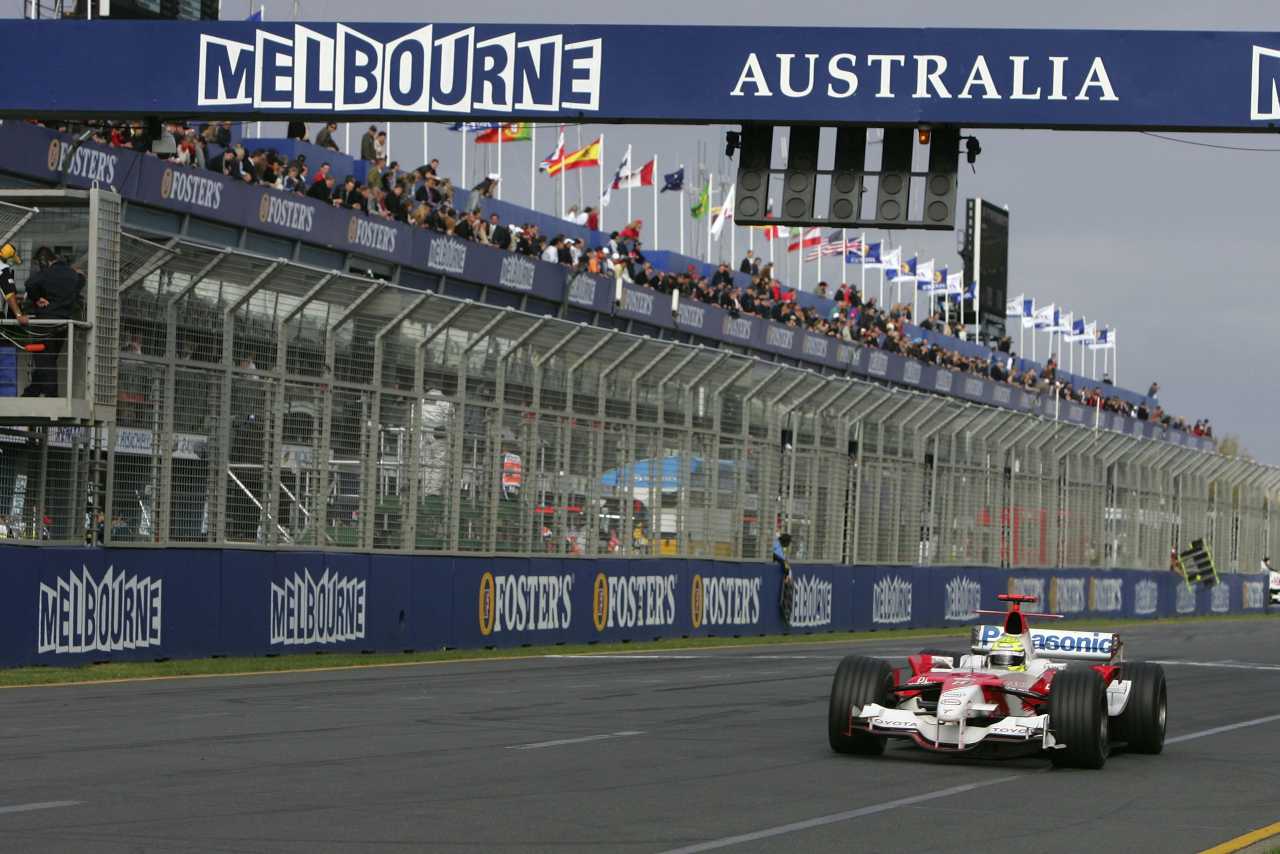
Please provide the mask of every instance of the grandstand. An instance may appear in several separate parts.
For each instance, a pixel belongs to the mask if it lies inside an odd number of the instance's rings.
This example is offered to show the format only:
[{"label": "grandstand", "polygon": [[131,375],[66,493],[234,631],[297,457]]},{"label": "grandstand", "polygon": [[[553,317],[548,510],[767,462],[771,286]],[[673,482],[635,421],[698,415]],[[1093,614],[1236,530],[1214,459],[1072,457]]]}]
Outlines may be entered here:
[{"label": "grandstand", "polygon": [[[77,411],[75,427],[14,426],[1,437],[0,499],[11,535],[75,543],[101,511],[101,540],[111,544],[230,544],[444,553],[765,559],[775,529],[791,530],[797,559],[848,564],[1167,568],[1170,548],[1200,537],[1215,546],[1221,569],[1252,571],[1274,543],[1280,471],[1212,454],[1211,441],[1157,422],[992,380],[969,363],[930,362],[672,296],[607,277],[345,210],[94,142],[77,149],[51,129],[9,122],[0,128],[8,236],[25,252],[45,242],[78,259],[89,252],[90,201],[122,199],[117,255],[97,262],[119,264],[119,328],[95,343],[118,386],[93,417]],[[509,222],[538,222],[535,213],[486,199],[479,206]],[[687,269],[688,259],[645,253],[670,270]],[[0,412],[14,425],[16,408],[0,397]],[[37,191],[61,183],[94,190]],[[571,223],[544,223],[546,228],[573,234]]]}]

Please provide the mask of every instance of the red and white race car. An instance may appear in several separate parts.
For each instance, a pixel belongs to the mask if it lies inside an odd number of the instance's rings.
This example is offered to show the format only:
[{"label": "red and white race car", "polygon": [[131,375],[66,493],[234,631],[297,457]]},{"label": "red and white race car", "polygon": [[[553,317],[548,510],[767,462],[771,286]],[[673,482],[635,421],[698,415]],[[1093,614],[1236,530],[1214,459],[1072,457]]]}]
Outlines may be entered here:
[{"label": "red and white race car", "polygon": [[829,742],[837,753],[880,755],[889,737],[909,739],[921,747],[940,752],[984,751],[997,754],[1045,751],[1056,766],[1102,768],[1114,743],[1124,742],[1133,753],[1161,753],[1166,731],[1167,696],[1164,672],[1156,663],[1122,661],[1119,636],[1095,632],[1031,629],[1027,617],[1060,619],[1059,615],[1024,613],[1020,605],[1037,601],[1033,596],[1001,595],[997,598],[1010,604],[1006,612],[980,611],[976,613],[1004,615],[1003,625],[975,625],[968,655],[926,650],[909,658],[910,674],[881,659],[852,655],[842,660],[833,679],[829,708]]}]

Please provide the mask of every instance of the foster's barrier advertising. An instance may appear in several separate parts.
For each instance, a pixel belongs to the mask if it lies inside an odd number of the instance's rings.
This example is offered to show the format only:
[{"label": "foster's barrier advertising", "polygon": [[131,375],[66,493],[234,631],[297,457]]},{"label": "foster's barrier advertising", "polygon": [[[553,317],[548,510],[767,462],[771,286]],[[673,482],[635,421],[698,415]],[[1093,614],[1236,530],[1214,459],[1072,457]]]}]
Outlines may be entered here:
[{"label": "foster's barrier advertising", "polygon": [[613,559],[375,555],[344,552],[0,546],[0,666],[80,664],[99,661],[281,654],[324,651],[369,652],[637,641],[675,637],[776,635],[980,625],[975,608],[995,608],[999,592],[1037,595],[1041,609],[1075,618],[1147,618],[1261,612],[1267,608],[1266,577],[1225,575],[1217,587],[1189,588],[1173,573],[1130,570],[1065,569],[1057,570],[793,564],[794,593],[791,620],[785,625],[780,614],[781,574],[773,564],[673,559]]}]

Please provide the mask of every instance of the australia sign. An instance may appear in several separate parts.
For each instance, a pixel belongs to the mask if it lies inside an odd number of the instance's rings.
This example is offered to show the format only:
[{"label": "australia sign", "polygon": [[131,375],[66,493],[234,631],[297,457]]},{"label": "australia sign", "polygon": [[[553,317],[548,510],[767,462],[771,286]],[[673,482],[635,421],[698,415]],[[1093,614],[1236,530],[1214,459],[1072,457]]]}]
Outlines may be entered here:
[{"label": "australia sign", "polygon": [[[953,124],[968,127],[1038,127],[1108,129],[1269,130],[1280,120],[1280,33],[1077,30],[592,25],[318,22],[314,23],[106,21],[6,22],[6,86],[0,94],[0,116],[290,117],[456,121],[461,115],[500,119],[714,123]],[[656,45],[679,62],[636,62],[636,45]],[[132,51],[105,48],[146,44],[148,62],[138,64]],[[47,56],[68,57],[61,74],[47,75]]]}]

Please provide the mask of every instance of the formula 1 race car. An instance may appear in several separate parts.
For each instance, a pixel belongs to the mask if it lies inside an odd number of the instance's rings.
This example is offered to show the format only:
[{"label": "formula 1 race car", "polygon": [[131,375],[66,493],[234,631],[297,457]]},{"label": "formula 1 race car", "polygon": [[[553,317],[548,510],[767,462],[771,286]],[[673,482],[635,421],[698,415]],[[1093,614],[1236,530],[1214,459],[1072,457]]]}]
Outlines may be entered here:
[{"label": "formula 1 race car", "polygon": [[1124,742],[1130,752],[1160,754],[1165,738],[1167,707],[1166,681],[1162,668],[1154,663],[1122,661],[1119,636],[1094,632],[1030,629],[1027,617],[1061,619],[1059,615],[1023,613],[1021,603],[1034,603],[1037,597],[1001,594],[997,598],[1010,604],[1005,612],[980,610],[976,613],[1003,615],[1003,625],[974,625],[968,655],[926,650],[909,658],[910,675],[881,659],[852,655],[842,659],[834,677],[829,706],[829,743],[837,753],[881,755],[889,737],[909,739],[928,750],[953,753],[982,750],[993,755],[1046,752],[1055,766],[1102,768],[1114,743]]}]

